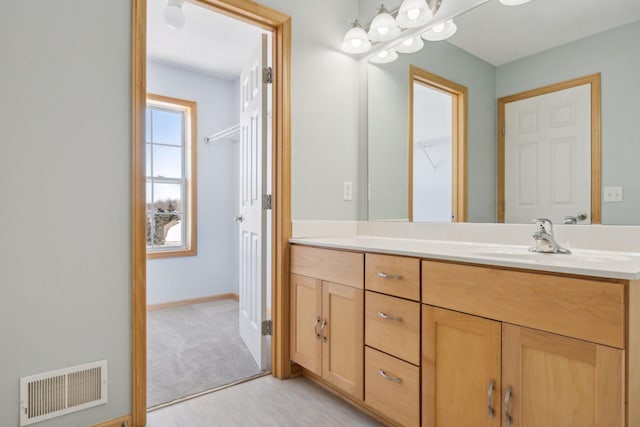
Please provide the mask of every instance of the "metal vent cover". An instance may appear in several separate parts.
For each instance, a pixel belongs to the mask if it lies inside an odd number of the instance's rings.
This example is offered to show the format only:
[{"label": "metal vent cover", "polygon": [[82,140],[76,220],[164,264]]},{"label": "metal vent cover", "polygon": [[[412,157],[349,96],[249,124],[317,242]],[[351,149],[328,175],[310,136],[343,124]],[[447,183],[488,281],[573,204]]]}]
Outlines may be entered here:
[{"label": "metal vent cover", "polygon": [[43,373],[26,377],[20,378],[20,425],[24,426],[102,404],[107,403],[107,361],[103,360],[73,367]]}]

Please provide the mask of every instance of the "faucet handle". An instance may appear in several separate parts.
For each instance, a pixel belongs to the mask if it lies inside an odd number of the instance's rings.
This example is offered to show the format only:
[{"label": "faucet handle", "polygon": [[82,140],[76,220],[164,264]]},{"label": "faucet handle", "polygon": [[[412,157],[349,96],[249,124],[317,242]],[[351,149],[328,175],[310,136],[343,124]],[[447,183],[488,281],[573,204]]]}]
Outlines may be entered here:
[{"label": "faucet handle", "polygon": [[535,218],[533,221],[535,222],[537,230],[541,232],[546,232],[550,234],[552,233],[552,230],[553,226],[552,221],[546,218]]}]

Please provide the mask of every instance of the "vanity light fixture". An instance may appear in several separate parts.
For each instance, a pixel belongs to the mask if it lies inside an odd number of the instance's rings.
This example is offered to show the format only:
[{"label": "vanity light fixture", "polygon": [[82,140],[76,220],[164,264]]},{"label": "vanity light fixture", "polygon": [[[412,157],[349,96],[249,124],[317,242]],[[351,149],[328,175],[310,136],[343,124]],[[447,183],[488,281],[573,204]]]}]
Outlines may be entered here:
[{"label": "vanity light fixture", "polygon": [[433,16],[433,13],[426,0],[404,0],[400,7],[396,20],[399,27],[406,28],[415,28],[424,25],[429,22]]},{"label": "vanity light fixture", "polygon": [[511,6],[515,6],[523,4],[528,2],[531,0],[498,0],[504,5]]},{"label": "vanity light fixture", "polygon": [[368,38],[372,41],[377,41],[379,42],[388,41],[394,38],[400,34],[400,30],[398,27],[394,18],[382,4],[378,9],[379,12],[372,22],[368,34]]},{"label": "vanity light fixture", "polygon": [[167,4],[163,12],[164,21],[170,29],[175,30],[181,29],[185,23],[185,17],[184,12],[182,8],[185,0],[167,0]]},{"label": "vanity light fixture", "polygon": [[373,57],[369,59],[370,62],[380,64],[390,63],[396,60],[398,56],[397,52],[393,49],[386,49],[381,51]]},{"label": "vanity light fixture", "polygon": [[352,23],[352,27],[345,35],[341,48],[344,52],[356,54],[367,52],[372,46],[368,38],[366,33],[360,24],[357,19]]},{"label": "vanity light fixture", "polygon": [[454,35],[457,30],[457,26],[452,19],[442,22],[441,22],[425,32],[421,35],[425,40],[432,41],[439,41],[444,40]]},{"label": "vanity light fixture", "polygon": [[424,43],[419,35],[407,39],[403,41],[399,44],[395,46],[395,51],[402,53],[412,53],[416,52],[420,50],[424,47]]}]

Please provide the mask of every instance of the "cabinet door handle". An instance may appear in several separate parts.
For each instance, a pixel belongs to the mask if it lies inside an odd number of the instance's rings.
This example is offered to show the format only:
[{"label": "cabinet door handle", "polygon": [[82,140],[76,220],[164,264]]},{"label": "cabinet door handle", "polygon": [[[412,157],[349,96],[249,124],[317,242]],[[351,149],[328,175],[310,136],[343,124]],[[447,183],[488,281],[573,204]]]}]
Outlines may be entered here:
[{"label": "cabinet door handle", "polygon": [[511,386],[508,386],[505,394],[505,398],[504,402],[505,406],[504,413],[507,426],[511,426],[513,421],[512,417],[509,413],[509,406],[512,394],[512,390]]},{"label": "cabinet door handle", "polygon": [[314,332],[317,338],[321,337],[320,336],[320,334],[317,329],[317,326],[320,322],[320,317],[317,317],[314,324]]},{"label": "cabinet door handle", "polygon": [[491,419],[495,416],[495,411],[492,407],[492,399],[495,388],[495,381],[491,380],[490,379],[489,386],[487,400],[488,414]]},{"label": "cabinet door handle", "polygon": [[327,341],[327,337],[324,334],[324,329],[327,324],[327,323],[326,319],[323,319],[320,330],[320,332],[322,336],[322,340],[325,342]]},{"label": "cabinet door handle", "polygon": [[400,378],[387,375],[384,370],[380,369],[379,368],[378,372],[380,376],[386,379],[395,383],[400,383],[401,381],[401,379]]},{"label": "cabinet door handle", "polygon": [[384,279],[395,279],[399,280],[403,278],[402,277],[401,275],[388,274],[383,272],[379,272],[378,271],[377,276]]},{"label": "cabinet door handle", "polygon": [[381,312],[379,312],[377,313],[378,317],[388,320],[400,322],[402,321],[402,318],[400,317],[396,317],[385,314],[387,313]]}]

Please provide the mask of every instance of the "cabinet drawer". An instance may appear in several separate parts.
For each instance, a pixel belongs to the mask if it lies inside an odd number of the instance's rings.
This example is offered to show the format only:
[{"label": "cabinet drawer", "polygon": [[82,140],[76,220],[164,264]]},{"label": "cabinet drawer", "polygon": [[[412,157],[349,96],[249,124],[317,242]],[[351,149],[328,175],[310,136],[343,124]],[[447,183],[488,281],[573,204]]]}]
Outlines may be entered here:
[{"label": "cabinet drawer", "polygon": [[291,245],[291,252],[290,271],[292,273],[359,288],[364,288],[364,254],[359,253],[326,249],[296,245]]},{"label": "cabinet drawer", "polygon": [[420,301],[420,260],[416,258],[373,254],[368,253],[365,257],[365,288],[394,296]]},{"label": "cabinet drawer", "polygon": [[419,368],[410,364],[365,346],[365,403],[383,415],[403,426],[418,426],[420,410]]},{"label": "cabinet drawer", "polygon": [[625,291],[624,284],[573,277],[560,276],[424,260],[422,266],[422,299],[424,303],[576,338],[620,348],[624,348],[624,300]]},{"label": "cabinet drawer", "polygon": [[365,300],[365,344],[417,365],[420,363],[420,307],[419,303],[366,291]]}]

